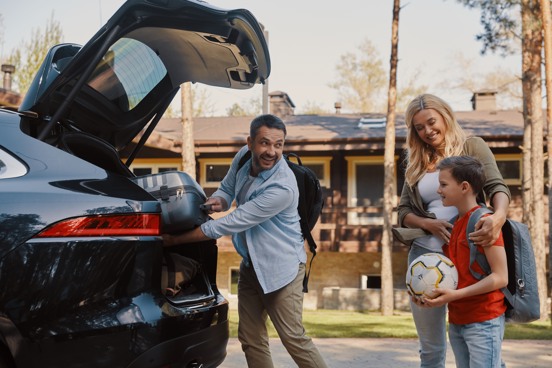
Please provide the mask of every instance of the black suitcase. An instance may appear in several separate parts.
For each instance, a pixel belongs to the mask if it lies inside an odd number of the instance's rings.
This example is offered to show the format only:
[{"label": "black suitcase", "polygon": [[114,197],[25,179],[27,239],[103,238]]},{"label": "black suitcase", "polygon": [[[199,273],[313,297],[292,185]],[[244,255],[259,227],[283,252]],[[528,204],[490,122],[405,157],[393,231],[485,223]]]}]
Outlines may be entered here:
[{"label": "black suitcase", "polygon": [[206,196],[203,190],[197,182],[190,176],[184,172],[176,171],[169,171],[162,173],[149,175],[132,178],[135,183],[147,191],[160,202],[162,213],[162,232],[171,234],[183,232],[194,228],[207,221],[209,217],[207,213],[199,208],[206,200]]}]

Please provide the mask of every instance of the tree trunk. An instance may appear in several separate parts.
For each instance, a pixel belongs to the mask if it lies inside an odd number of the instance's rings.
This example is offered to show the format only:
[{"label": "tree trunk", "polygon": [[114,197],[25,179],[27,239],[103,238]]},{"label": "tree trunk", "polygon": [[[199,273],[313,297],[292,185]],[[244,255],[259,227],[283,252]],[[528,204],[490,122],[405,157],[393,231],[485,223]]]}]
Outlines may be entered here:
[{"label": "tree trunk", "polygon": [[[523,193],[529,193],[531,206],[530,210],[527,216],[537,265],[537,275],[541,308],[541,318],[545,319],[548,315],[546,308],[547,293],[546,278],[546,264],[544,238],[544,196],[543,169],[544,165],[543,156],[543,133],[542,94],[541,84],[542,80],[541,68],[542,56],[541,58],[543,36],[542,38],[541,14],[539,3],[529,0],[522,0],[521,5],[522,29],[522,83],[524,103],[524,113],[525,134],[530,134],[530,160],[525,159],[529,148],[524,146],[524,163],[530,162],[530,188],[526,187],[527,181],[525,177],[523,181],[524,185]],[[524,136],[524,144],[529,142],[528,138]],[[524,168],[525,175],[528,168]]]},{"label": "tree trunk", "polygon": [[[543,27],[544,41],[546,92],[546,101],[547,134],[547,150],[548,158],[547,163],[548,179],[547,183],[548,195],[548,227],[549,269],[552,269],[552,250],[550,246],[551,242],[552,226],[551,216],[552,206],[549,206],[552,202],[552,160],[549,155],[552,151],[552,18],[550,4],[550,0],[540,0]],[[550,281],[552,284],[552,273],[550,273]]]},{"label": "tree trunk", "polygon": [[393,210],[395,206],[396,198],[395,163],[395,115],[397,92],[398,40],[399,15],[400,11],[400,0],[394,0],[392,30],[392,39],[390,63],[390,74],[388,96],[388,105],[386,129],[384,160],[383,218],[384,222],[382,238],[382,264],[381,274],[382,278],[381,303],[381,307],[382,315],[387,316],[393,314],[394,306],[394,296],[392,262],[392,252],[393,238],[392,234]]},{"label": "tree trunk", "polygon": [[192,120],[192,102],[191,83],[187,82],[181,85],[182,120],[181,118],[182,126],[182,170],[195,179],[196,177],[195,148],[194,150],[193,118]]}]

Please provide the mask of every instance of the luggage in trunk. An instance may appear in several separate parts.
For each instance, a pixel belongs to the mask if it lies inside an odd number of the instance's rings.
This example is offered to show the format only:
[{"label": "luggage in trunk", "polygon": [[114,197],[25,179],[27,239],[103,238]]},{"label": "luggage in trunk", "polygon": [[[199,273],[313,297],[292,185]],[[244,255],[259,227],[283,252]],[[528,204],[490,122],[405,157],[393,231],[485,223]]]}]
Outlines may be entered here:
[{"label": "luggage in trunk", "polygon": [[162,213],[162,232],[171,234],[183,232],[194,228],[200,225],[209,219],[208,213],[200,209],[200,205],[206,201],[206,196],[203,190],[195,180],[186,173],[178,171],[170,171],[162,173],[143,176],[132,178],[135,183],[147,191],[160,202]]},{"label": "luggage in trunk", "polygon": [[[170,304],[179,307],[186,307],[195,308],[205,306],[215,301],[216,275],[217,251],[216,243],[213,239],[203,242],[177,245],[164,250],[164,264],[162,268],[162,287],[163,293]],[[166,286],[173,286],[175,282],[179,284],[178,291],[174,294],[167,292]],[[180,272],[182,277],[177,276]]]}]

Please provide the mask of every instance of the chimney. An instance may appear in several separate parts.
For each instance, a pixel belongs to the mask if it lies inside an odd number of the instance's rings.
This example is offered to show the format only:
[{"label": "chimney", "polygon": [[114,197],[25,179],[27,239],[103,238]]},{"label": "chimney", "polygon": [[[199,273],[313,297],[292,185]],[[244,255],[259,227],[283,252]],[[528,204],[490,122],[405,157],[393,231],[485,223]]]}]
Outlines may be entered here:
[{"label": "chimney", "polygon": [[496,103],[496,97],[497,91],[493,90],[483,90],[474,92],[471,100],[472,104],[473,111],[496,111],[497,108]]},{"label": "chimney", "polygon": [[7,91],[11,91],[12,79],[12,78],[11,74],[15,72],[15,67],[14,65],[6,64],[2,64],[1,66],[1,70],[4,74],[3,83],[3,88]]},{"label": "chimney", "polygon": [[279,91],[276,91],[269,93],[270,109],[270,113],[283,119],[289,116],[294,115],[294,111],[295,105],[289,97],[287,93]]}]

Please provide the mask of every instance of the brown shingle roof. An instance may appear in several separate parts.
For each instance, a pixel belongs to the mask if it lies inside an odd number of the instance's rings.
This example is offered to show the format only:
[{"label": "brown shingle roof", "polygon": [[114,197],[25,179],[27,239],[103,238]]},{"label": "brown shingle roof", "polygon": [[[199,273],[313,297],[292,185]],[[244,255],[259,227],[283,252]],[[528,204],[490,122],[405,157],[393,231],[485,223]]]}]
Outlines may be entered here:
[{"label": "brown shingle roof", "polygon": [[[300,144],[304,150],[337,149],[353,149],[359,144],[364,149],[373,144],[375,148],[380,148],[384,145],[385,127],[369,128],[359,128],[359,121],[362,117],[375,118],[386,118],[381,114],[334,114],[332,115],[299,115],[291,116],[285,119],[288,132],[286,140],[286,147],[291,149],[295,145]],[[456,112],[458,120],[469,135],[481,136],[492,146],[517,145],[523,135],[523,120],[521,112],[513,110],[491,112],[487,111]],[[249,133],[249,124],[253,117],[203,117],[194,119],[194,138],[197,150],[201,152],[227,151],[235,151],[244,144]],[[179,118],[162,119],[148,141],[148,145],[180,152],[181,140],[181,127]],[[396,132],[397,142],[404,142],[406,135],[406,129],[403,115],[396,115]]]}]

